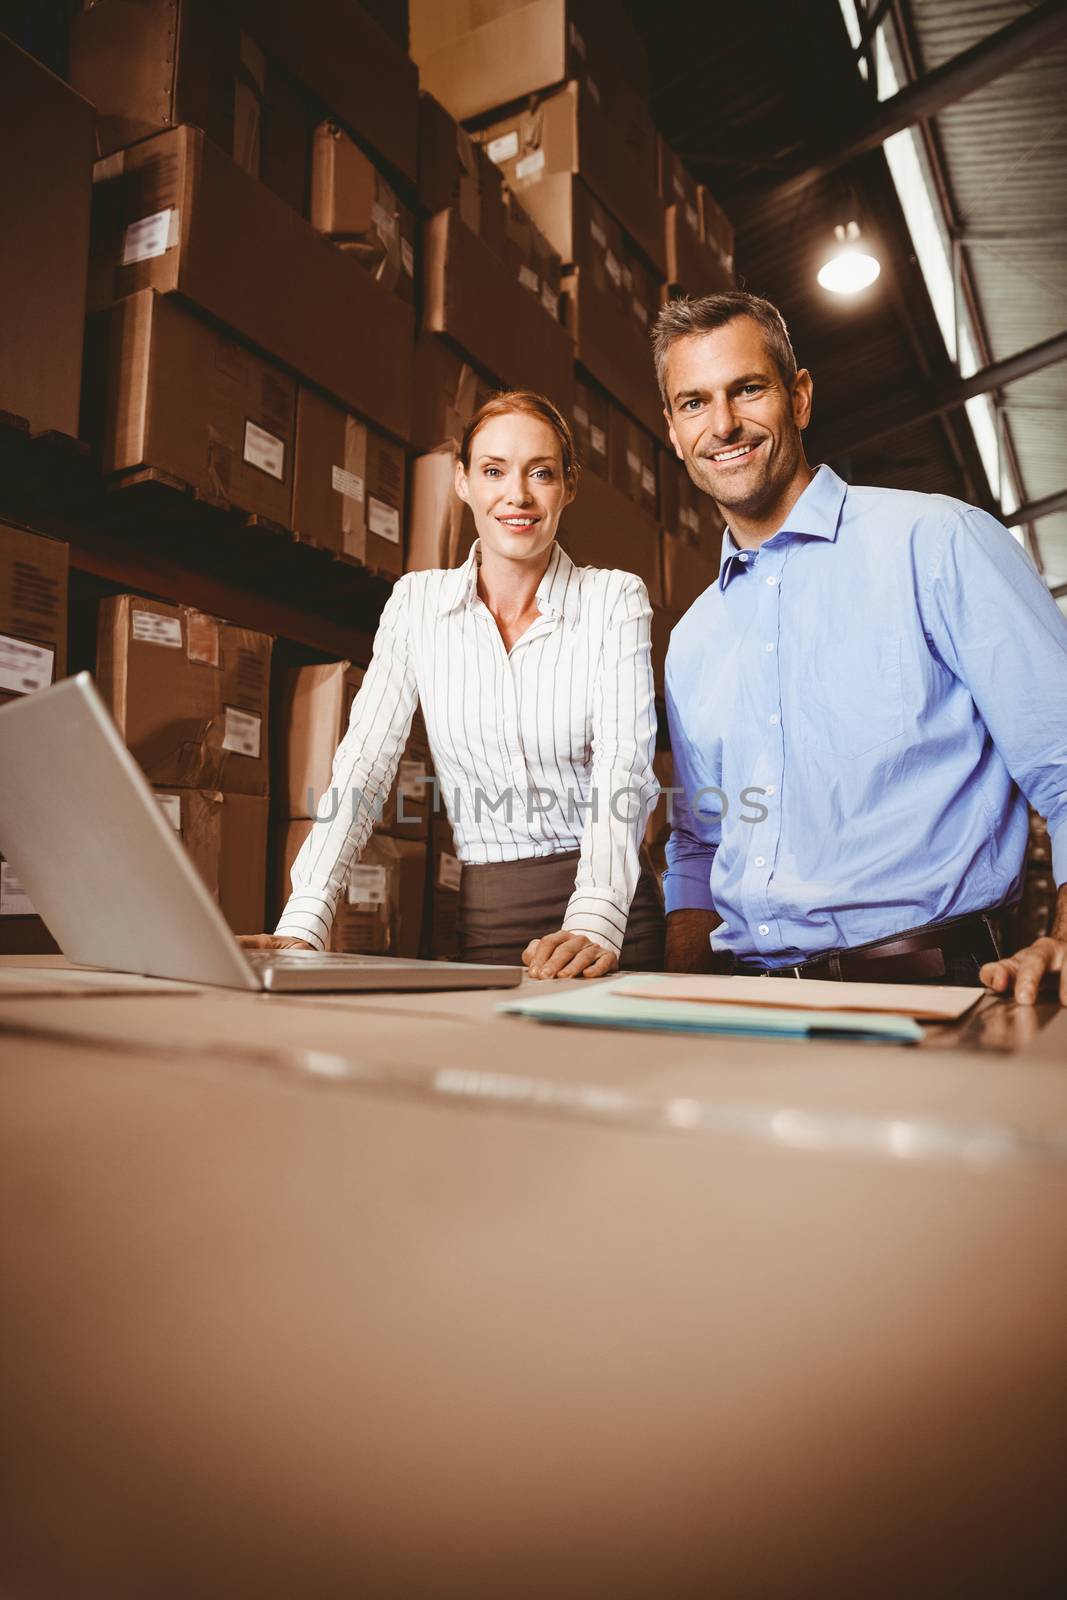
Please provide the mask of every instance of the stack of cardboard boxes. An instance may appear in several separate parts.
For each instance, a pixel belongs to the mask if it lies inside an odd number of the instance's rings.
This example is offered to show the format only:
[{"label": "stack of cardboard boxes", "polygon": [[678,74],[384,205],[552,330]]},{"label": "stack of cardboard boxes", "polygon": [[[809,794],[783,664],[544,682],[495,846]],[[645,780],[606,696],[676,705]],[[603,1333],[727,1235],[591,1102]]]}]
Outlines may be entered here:
[{"label": "stack of cardboard boxes", "polygon": [[364,670],[343,661],[291,669],[282,674],[276,722],[277,762],[276,795],[285,808],[276,821],[274,914],[279,916],[290,891],[290,873],[297,854],[324,814],[334,817],[339,807],[357,817],[368,809],[374,818],[373,831],[358,862],[352,867],[332,925],[329,947],[335,951],[412,956],[421,951],[428,870],[428,836],[433,797],[432,769],[424,724],[417,711],[392,790],[382,805],[371,794],[341,794],[331,787],[333,756],[349,724],[352,702],[363,682]]},{"label": "stack of cardboard boxes", "polygon": [[233,625],[192,609],[133,595],[120,595],[103,602],[99,616],[97,683],[125,741],[153,787],[163,813],[179,835],[235,933],[260,931],[264,920],[269,806],[269,712],[272,639],[267,635]]}]

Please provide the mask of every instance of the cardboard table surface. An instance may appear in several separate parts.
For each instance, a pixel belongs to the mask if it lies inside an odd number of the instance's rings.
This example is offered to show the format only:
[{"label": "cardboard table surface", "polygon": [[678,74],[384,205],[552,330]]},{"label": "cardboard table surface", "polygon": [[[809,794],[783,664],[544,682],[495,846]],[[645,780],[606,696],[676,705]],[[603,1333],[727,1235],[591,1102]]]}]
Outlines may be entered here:
[{"label": "cardboard table surface", "polygon": [[1067,1404],[1067,1143],[1062,1061],[1039,1053],[1064,1019],[1050,1021],[1032,1055],[614,1037],[609,1040],[492,1015],[493,994],[364,996],[328,1001],[203,992],[0,1002],[0,1392],[7,1468],[0,1503],[0,1590],[47,1599],[75,1594],[118,1600],[349,1600],[349,1596],[756,1596],[1004,1594],[1053,1592],[1067,1552],[1062,1510]]}]

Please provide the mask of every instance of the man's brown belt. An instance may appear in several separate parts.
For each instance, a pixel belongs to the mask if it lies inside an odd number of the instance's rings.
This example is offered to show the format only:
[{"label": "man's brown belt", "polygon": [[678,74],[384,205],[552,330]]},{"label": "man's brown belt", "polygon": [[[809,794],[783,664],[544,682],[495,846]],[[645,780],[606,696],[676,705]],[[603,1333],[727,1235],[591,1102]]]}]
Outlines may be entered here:
[{"label": "man's brown belt", "polygon": [[862,945],[819,955],[796,965],[775,969],[769,976],[826,979],[838,981],[907,982],[936,981],[945,977],[948,959],[973,956],[986,960],[997,960],[1001,954],[996,920],[1001,907],[906,931]]}]

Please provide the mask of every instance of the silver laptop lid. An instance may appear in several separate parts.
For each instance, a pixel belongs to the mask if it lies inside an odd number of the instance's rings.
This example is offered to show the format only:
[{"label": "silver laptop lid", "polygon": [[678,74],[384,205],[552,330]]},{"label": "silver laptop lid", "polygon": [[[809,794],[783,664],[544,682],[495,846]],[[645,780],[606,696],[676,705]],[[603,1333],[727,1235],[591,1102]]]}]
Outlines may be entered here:
[{"label": "silver laptop lid", "polygon": [[0,708],[0,847],[67,958],[78,964],[242,989],[261,987],[218,907],[161,810],[148,783],[125,746],[88,673],[83,673]]}]

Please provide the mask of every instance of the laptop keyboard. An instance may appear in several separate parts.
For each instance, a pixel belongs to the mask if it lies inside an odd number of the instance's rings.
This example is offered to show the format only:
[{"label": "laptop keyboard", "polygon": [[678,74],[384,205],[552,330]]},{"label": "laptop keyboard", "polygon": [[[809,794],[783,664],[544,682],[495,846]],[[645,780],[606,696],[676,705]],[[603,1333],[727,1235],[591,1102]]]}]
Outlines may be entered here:
[{"label": "laptop keyboard", "polygon": [[254,968],[269,967],[273,969],[285,968],[302,969],[324,967],[335,970],[339,967],[359,968],[379,965],[380,958],[355,954],[329,953],[313,951],[279,950],[261,950],[253,949],[243,952]]}]

